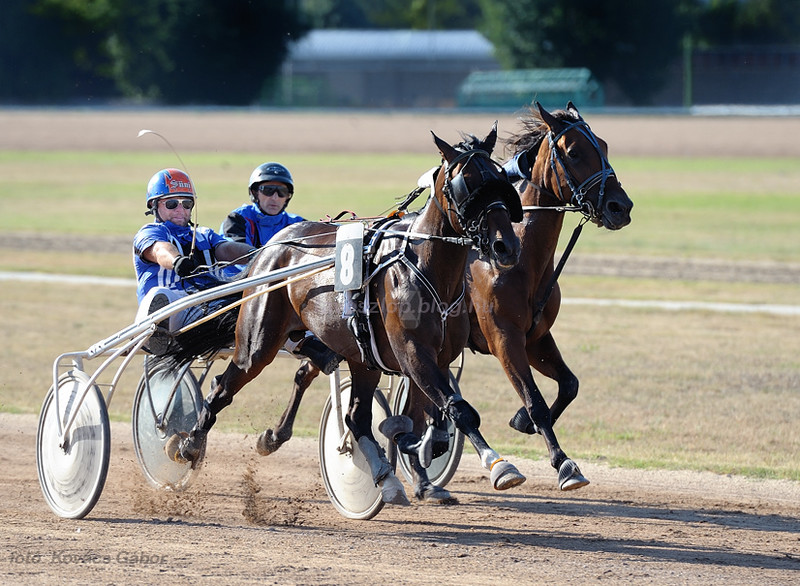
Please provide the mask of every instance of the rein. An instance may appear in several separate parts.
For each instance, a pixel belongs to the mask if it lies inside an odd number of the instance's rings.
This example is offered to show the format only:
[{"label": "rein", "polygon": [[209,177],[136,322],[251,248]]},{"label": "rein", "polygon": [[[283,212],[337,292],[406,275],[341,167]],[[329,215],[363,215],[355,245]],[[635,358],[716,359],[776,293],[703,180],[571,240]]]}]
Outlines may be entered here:
[{"label": "rein", "polygon": [[550,297],[560,275],[582,231],[583,226],[590,220],[585,216],[576,227],[554,271],[547,285],[543,298],[538,302],[533,316],[532,325],[529,332],[536,328],[542,317],[544,309]]},{"label": "rein", "polygon": [[[581,212],[584,216],[575,228],[567,245],[546,287],[543,297],[536,305],[531,327],[529,333],[535,329],[541,320],[545,308],[567,261],[586,223],[595,219],[602,208],[605,186],[608,179],[616,175],[601,148],[598,140],[585,121],[580,120],[575,122],[565,122],[565,127],[556,135],[551,129],[547,135],[550,152],[549,163],[558,184],[558,195],[541,185],[535,185],[541,192],[552,196],[562,202],[566,202],[559,177],[562,173],[571,192],[570,205],[556,206],[523,206],[523,212],[546,210],[560,212]],[[577,186],[557,147],[558,140],[572,128],[581,133],[594,147],[600,157],[601,169],[590,176]],[[599,184],[597,208],[585,199],[587,192]]]}]

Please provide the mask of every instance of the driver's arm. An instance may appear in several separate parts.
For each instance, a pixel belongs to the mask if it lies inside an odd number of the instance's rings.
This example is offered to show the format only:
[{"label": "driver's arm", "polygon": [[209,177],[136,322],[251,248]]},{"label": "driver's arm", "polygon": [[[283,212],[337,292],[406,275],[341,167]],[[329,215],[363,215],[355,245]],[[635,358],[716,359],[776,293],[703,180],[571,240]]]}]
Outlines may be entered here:
[{"label": "driver's arm", "polygon": [[175,259],[180,256],[180,252],[172,243],[164,241],[158,241],[146,249],[141,253],[141,257],[145,260],[157,264],[166,269],[172,270]]},{"label": "driver's arm", "polygon": [[219,260],[226,261],[238,261],[245,264],[249,258],[250,253],[257,249],[246,243],[227,241],[217,245],[214,250],[215,257]]}]

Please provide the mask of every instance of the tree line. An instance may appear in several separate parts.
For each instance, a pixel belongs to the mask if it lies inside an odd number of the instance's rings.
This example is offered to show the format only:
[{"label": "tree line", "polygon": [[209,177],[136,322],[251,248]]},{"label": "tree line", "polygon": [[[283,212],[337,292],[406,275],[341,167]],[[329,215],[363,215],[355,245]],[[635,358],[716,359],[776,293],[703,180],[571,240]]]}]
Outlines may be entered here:
[{"label": "tree line", "polygon": [[795,45],[800,43],[800,3],[795,0],[569,0],[4,0],[3,17],[0,21],[0,104],[105,104],[117,102],[174,105],[270,105],[275,99],[278,73],[292,43],[314,28],[478,29],[495,45],[497,58],[504,68],[588,67],[601,82],[614,82],[633,104],[644,105],[664,84],[667,68],[678,60],[687,41],[696,47],[756,45]]}]

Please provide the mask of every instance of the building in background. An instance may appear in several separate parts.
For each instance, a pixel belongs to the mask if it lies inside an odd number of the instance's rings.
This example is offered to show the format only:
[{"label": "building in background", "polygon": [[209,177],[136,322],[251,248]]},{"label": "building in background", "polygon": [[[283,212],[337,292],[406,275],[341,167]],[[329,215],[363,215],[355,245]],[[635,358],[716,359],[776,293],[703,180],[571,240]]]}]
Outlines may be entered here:
[{"label": "building in background", "polygon": [[[501,71],[491,43],[475,30],[380,30],[316,29],[293,45],[283,67],[276,105],[296,107],[410,108],[500,107],[518,109],[538,99],[548,108],[561,107],[571,98],[579,108],[627,107],[632,105],[612,82],[599,83],[586,68]],[[718,49],[696,49],[677,60],[668,71],[665,85],[652,98],[651,106],[670,108],[718,104],[766,106],[800,104],[800,49],[793,47],[730,47]]]},{"label": "building in background", "polygon": [[333,30],[320,29],[312,31],[291,47],[282,71],[281,103],[288,106],[379,108],[454,108],[459,86],[471,72],[496,70],[500,67],[493,54],[493,46],[482,34],[472,30]]}]

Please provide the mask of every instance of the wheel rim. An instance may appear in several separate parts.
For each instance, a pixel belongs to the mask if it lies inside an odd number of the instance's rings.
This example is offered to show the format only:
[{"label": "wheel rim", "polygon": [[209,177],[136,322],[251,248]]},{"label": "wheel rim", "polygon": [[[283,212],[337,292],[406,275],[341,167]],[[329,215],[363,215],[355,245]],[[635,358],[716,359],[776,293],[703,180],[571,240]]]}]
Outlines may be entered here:
[{"label": "wheel rim", "polygon": [[175,380],[175,373],[165,368],[149,372],[149,392],[146,378],[147,372],[141,377],[133,405],[132,422],[133,441],[135,452],[145,478],[154,488],[182,491],[190,486],[197,474],[204,455],[204,449],[194,463],[174,461],[165,451],[166,444],[173,435],[187,433],[195,426],[202,403],[202,399],[196,379],[190,370],[185,371],[174,395],[170,398]]},{"label": "wheel rim", "polygon": [[[347,441],[347,451],[343,454],[339,453],[338,448],[341,441],[336,415],[330,396],[324,408],[319,431],[321,473],[326,490],[333,505],[343,516],[353,519],[371,519],[383,508],[381,489],[374,484],[369,466],[358,447],[353,445],[352,436]],[[373,401],[373,435],[385,450],[387,443],[377,429],[378,424],[390,415],[388,404],[380,391],[376,391]],[[349,404],[350,388],[350,380],[345,380],[340,387],[340,394],[343,407]]]},{"label": "wheel rim", "polygon": [[[58,516],[68,518],[82,518],[90,512],[99,498],[106,479],[110,454],[110,430],[105,402],[96,384],[87,389],[89,378],[84,372],[73,371],[61,377],[55,390],[51,388],[43,404],[37,435],[37,466],[40,483],[45,499],[50,507]],[[56,392],[59,405],[62,409],[77,402],[85,391],[85,397],[77,412],[64,449],[60,445],[58,417],[56,410]]]}]

